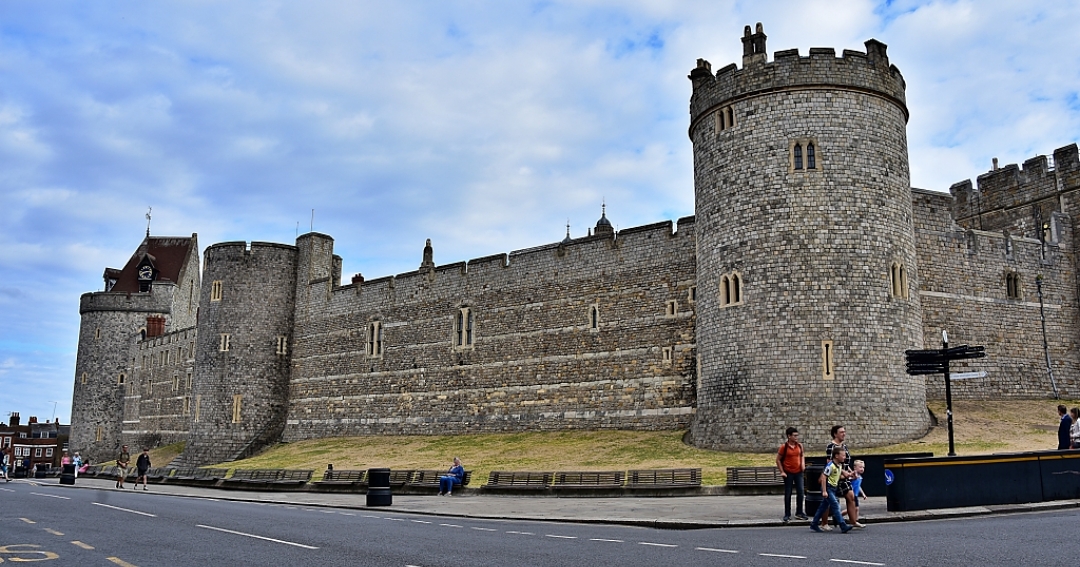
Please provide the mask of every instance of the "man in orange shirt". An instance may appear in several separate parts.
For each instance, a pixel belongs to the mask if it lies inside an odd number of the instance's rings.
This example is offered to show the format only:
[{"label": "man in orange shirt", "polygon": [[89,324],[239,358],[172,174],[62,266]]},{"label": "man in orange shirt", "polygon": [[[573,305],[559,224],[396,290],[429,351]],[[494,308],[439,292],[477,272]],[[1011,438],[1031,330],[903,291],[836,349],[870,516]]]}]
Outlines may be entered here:
[{"label": "man in orange shirt", "polygon": [[776,465],[784,479],[785,493],[785,514],[782,521],[786,523],[791,520],[791,498],[793,487],[796,492],[796,519],[803,520],[808,519],[804,512],[804,483],[803,472],[806,467],[803,445],[798,441],[799,433],[795,427],[788,427],[786,431],[787,441],[777,450]]}]

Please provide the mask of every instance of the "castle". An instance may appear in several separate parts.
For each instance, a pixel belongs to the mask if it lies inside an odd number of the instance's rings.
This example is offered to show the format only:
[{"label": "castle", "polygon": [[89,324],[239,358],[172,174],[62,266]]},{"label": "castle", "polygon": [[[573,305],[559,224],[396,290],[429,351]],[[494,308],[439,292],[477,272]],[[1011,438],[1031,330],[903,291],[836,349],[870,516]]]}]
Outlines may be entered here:
[{"label": "castle", "polygon": [[858,446],[882,445],[919,437],[931,426],[925,400],[943,396],[942,378],[906,375],[903,350],[937,347],[946,328],[953,344],[985,345],[988,356],[974,364],[988,376],[954,383],[957,398],[1080,396],[1080,302],[1071,211],[1080,206],[1080,158],[1075,144],[1015,165],[997,168],[940,194],[910,187],[907,149],[905,81],[879,41],[868,40],[865,52],[822,49],[779,51],[768,61],[762,25],[744,32],[742,68],[732,63],[714,73],[705,59],[691,71],[690,132],[695,162],[695,216],[615,232],[604,213],[590,236],[446,265],[436,265],[429,241],[416,271],[342,285],[341,263],[327,234],[303,233],[294,244],[224,242],[205,249],[201,274],[197,238],[147,237],[122,270],[105,270],[105,291],[84,294],[73,400],[71,446],[96,459],[110,456],[121,443],[136,446],[188,441],[179,463],[197,465],[242,458],[278,441],[367,434],[430,434],[579,429],[689,430],[694,445],[715,449],[770,450],[794,424],[809,444],[823,444],[832,423],[844,423]]}]

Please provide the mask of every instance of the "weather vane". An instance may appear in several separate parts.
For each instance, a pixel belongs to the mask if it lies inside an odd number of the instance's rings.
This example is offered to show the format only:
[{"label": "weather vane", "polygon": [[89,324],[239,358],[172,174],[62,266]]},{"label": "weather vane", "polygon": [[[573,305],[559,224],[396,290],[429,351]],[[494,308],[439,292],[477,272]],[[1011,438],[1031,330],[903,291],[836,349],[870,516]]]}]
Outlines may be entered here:
[{"label": "weather vane", "polygon": [[150,235],[150,226],[152,207],[148,207],[148,211],[145,216],[145,217],[147,221],[147,225],[146,236],[149,237]]}]

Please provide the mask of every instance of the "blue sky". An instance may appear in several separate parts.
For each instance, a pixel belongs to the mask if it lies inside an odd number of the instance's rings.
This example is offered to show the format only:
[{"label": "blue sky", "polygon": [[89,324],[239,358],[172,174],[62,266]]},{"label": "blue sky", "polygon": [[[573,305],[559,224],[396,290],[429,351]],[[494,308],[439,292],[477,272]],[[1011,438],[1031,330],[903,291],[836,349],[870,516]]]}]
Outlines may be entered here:
[{"label": "blue sky", "polygon": [[562,240],[569,221],[572,235],[581,237],[598,219],[602,201],[617,230],[693,214],[692,156],[687,136],[689,73],[700,56],[718,68],[741,59],[742,26],[763,21],[770,51],[816,47],[861,50],[869,37],[888,43],[890,59],[904,73],[911,116],[908,130],[913,186],[939,191],[988,170],[993,156],[1012,164],[1077,141],[1080,134],[1080,5],[1070,2],[990,0],[949,2],[588,0],[577,2],[146,2],[0,1],[0,407],[0,418],[13,411],[45,418],[69,418],[81,293],[102,290],[102,270],[122,266],[144,236],[146,208],[152,207],[154,235],[198,235],[201,246],[232,240],[291,242],[310,226],[334,236],[346,278],[361,271],[368,279],[417,269],[426,238],[433,240],[436,263],[449,263]]}]

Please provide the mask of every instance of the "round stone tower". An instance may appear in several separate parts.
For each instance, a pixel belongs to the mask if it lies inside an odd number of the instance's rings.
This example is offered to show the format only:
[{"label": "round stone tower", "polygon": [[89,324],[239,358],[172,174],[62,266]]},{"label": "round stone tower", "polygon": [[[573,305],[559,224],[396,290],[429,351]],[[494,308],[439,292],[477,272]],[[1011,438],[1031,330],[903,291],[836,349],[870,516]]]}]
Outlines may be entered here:
[{"label": "round stone tower", "polygon": [[853,448],[881,445],[918,437],[930,427],[923,378],[906,376],[903,350],[922,347],[922,317],[918,294],[906,131],[905,83],[898,69],[889,64],[884,43],[867,40],[866,53],[845,50],[839,59],[833,49],[811,49],[807,58],[793,50],[777,52],[768,63],[762,26],[754,31],[746,27],[742,70],[732,63],[714,75],[708,62],[700,59],[690,76],[693,86],[689,134],[694,146],[697,248],[697,340],[700,374],[693,440],[700,447],[742,450],[773,450],[783,441],[786,426],[798,427],[808,448],[826,444],[832,424],[845,424]]},{"label": "round stone tower", "polygon": [[248,247],[242,242],[227,242],[206,248],[197,331],[197,347],[190,415],[192,419],[189,440],[179,463],[190,466],[210,464],[245,457],[278,440],[285,425],[288,397],[289,373],[298,250],[294,246],[255,242]]}]

